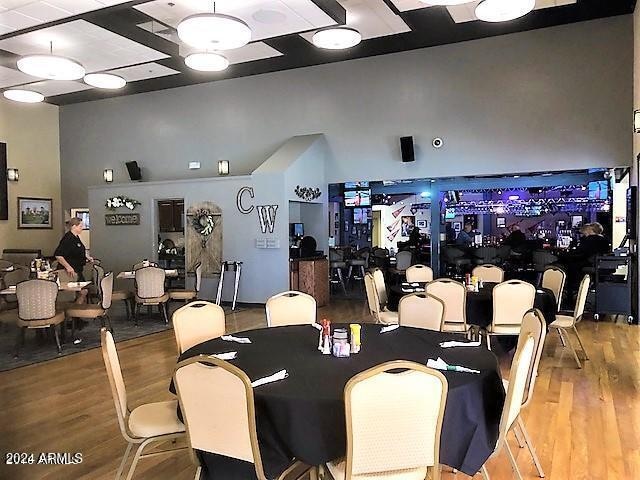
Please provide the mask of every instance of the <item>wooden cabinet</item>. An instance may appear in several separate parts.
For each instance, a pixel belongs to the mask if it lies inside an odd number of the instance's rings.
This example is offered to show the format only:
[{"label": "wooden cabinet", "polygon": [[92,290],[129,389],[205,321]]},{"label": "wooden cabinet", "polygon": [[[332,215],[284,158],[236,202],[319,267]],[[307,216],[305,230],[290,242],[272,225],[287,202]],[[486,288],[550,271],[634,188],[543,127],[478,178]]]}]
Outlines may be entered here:
[{"label": "wooden cabinet", "polygon": [[290,260],[290,288],[310,295],[314,297],[318,307],[329,304],[328,261],[326,258],[317,258],[315,259]]},{"label": "wooden cabinet", "polygon": [[160,200],[158,204],[159,232],[178,232],[184,230],[184,200]]}]

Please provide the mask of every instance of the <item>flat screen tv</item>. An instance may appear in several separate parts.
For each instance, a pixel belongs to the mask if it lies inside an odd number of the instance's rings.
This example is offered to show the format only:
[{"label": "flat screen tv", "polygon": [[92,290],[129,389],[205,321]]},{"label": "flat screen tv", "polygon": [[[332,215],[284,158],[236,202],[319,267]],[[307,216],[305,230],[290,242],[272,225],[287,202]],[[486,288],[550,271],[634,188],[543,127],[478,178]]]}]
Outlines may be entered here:
[{"label": "flat screen tv", "polygon": [[607,200],[609,195],[609,183],[605,180],[597,181],[589,182],[588,187],[588,195],[589,199],[594,200]]},{"label": "flat screen tv", "polygon": [[293,237],[303,237],[304,235],[304,224],[302,223],[290,223],[290,236]]},{"label": "flat screen tv", "polygon": [[357,182],[345,182],[344,187],[345,190],[350,190],[364,188],[369,188],[369,182],[367,181],[359,181]]},{"label": "flat screen tv", "polygon": [[356,190],[354,191],[345,191],[344,193],[345,207],[354,207],[371,206],[371,190]]}]

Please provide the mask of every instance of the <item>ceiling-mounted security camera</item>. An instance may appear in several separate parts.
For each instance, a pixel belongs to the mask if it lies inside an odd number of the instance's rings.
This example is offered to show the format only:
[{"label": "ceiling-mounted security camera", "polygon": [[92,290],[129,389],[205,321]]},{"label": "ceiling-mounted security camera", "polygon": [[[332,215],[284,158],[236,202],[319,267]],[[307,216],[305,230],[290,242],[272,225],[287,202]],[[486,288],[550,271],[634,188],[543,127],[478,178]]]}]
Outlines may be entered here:
[{"label": "ceiling-mounted security camera", "polygon": [[444,144],[444,143],[442,139],[443,138],[437,137],[432,140],[432,146],[437,149],[441,148]]}]

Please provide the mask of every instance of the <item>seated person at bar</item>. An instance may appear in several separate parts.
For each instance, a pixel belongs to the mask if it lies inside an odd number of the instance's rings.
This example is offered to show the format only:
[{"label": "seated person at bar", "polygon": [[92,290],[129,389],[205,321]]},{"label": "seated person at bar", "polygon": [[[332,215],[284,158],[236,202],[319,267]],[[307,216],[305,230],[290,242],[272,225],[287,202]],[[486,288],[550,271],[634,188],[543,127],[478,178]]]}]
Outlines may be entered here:
[{"label": "seated person at bar", "polygon": [[512,225],[510,233],[504,241],[503,244],[513,247],[518,247],[523,245],[526,241],[526,236],[521,230],[519,225]]},{"label": "seated person at bar", "polygon": [[578,284],[583,275],[582,270],[586,267],[593,267],[594,256],[610,253],[610,248],[608,240],[603,235],[604,229],[600,223],[595,222],[583,225],[579,232],[582,234],[578,247],[573,251],[563,257],[562,261],[566,266],[568,277],[567,282],[570,289],[573,290]]},{"label": "seated person at bar", "polygon": [[416,227],[414,227],[409,234],[409,238],[407,242],[398,242],[398,249],[413,247],[418,247],[421,242],[421,237],[420,230]]},{"label": "seated person at bar", "polygon": [[300,258],[307,258],[316,256],[317,242],[312,236],[306,236],[301,239],[300,244]]},{"label": "seated person at bar", "polygon": [[476,232],[475,232],[471,223],[466,223],[462,231],[460,231],[456,239],[456,245],[463,247],[470,247],[473,243]]}]

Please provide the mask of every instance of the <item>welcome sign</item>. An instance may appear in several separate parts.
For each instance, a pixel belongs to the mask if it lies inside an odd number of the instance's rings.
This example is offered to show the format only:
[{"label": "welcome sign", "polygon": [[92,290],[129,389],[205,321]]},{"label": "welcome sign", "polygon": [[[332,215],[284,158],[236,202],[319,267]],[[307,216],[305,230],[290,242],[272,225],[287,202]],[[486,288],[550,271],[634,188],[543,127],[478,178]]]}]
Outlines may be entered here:
[{"label": "welcome sign", "polygon": [[134,213],[136,214],[105,214],[105,224],[109,226],[120,225],[140,225],[140,214]]}]

